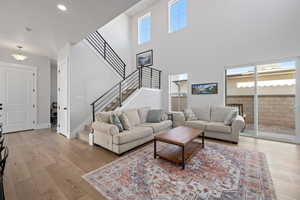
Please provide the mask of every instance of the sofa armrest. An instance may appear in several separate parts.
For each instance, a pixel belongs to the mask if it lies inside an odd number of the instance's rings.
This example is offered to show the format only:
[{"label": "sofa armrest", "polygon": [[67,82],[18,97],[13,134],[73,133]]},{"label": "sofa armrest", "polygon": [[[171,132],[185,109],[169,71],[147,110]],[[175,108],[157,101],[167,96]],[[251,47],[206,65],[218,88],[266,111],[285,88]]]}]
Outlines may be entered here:
[{"label": "sofa armrest", "polygon": [[93,123],[92,122],[92,127],[94,130],[94,132],[98,132],[108,134],[113,136],[114,135],[118,134],[119,132],[119,131],[118,127],[112,124],[105,123],[103,122],[97,121]]},{"label": "sofa armrest", "polygon": [[233,120],[232,125],[232,135],[233,133],[234,137],[238,138],[240,134],[240,133],[243,129],[245,126],[245,122],[243,117],[239,115]]},{"label": "sofa armrest", "polygon": [[238,115],[234,120],[233,118],[232,127],[233,128],[234,128],[242,130],[244,128],[245,124],[244,118],[242,116]]},{"label": "sofa armrest", "polygon": [[173,126],[176,127],[184,125],[185,121],[185,117],[183,112],[171,112],[171,113],[173,116]]}]

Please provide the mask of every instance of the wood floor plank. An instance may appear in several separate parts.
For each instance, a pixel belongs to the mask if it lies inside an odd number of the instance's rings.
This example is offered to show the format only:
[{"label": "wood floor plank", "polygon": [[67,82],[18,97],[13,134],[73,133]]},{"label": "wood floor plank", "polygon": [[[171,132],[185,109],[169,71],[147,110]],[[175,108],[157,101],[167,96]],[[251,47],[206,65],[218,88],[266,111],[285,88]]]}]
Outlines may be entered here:
[{"label": "wood floor plank", "polygon": [[[82,178],[82,175],[90,171],[98,168],[119,158],[120,157],[98,146],[90,146],[86,143],[75,139],[70,140],[56,133],[50,129],[42,129],[44,130],[29,131],[10,134],[6,135],[6,142],[9,147],[10,153],[5,173],[4,183],[6,196],[8,200],[100,200],[105,199],[101,194]],[[265,153],[270,169],[277,195],[279,200],[298,200],[300,195],[300,146],[298,145],[270,141],[244,137],[241,137],[238,146],[251,150],[255,150]],[[233,144],[214,140],[213,140],[211,141],[224,144],[230,146],[237,146]]]},{"label": "wood floor plank", "polygon": [[81,178],[76,176],[78,175],[73,175],[73,174],[69,172],[72,171],[64,168],[62,168],[60,167],[55,164],[52,166],[48,166],[48,168],[47,170],[51,177],[54,181],[57,186],[67,198],[67,199],[72,200],[77,200],[86,195],[84,191],[81,187],[78,180]]},{"label": "wood floor plank", "polygon": [[28,169],[26,163],[25,165],[24,159],[22,156],[23,145],[19,145],[16,147],[9,147],[9,157],[7,161],[7,167],[5,168],[9,168],[11,171],[10,176],[11,174],[11,178],[15,184],[30,178],[30,173]]},{"label": "wood floor plank", "polygon": [[18,199],[30,200],[37,199],[35,200],[41,199],[39,200],[44,200],[43,197],[38,191],[33,182],[33,180],[29,179],[22,181],[16,184],[16,191]]},{"label": "wood floor plank", "polygon": [[6,199],[13,200],[18,200],[16,192],[15,184],[14,186],[13,182],[10,177],[11,177],[7,171],[9,170],[7,170],[4,178],[5,182],[4,180],[4,187]]}]

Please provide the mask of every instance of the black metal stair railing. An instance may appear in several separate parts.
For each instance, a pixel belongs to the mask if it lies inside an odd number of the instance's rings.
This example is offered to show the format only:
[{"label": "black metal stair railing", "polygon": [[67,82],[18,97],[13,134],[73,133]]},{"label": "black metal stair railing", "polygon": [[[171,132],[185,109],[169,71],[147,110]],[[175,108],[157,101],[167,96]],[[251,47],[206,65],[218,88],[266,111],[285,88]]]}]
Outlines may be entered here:
[{"label": "black metal stair railing", "polygon": [[161,89],[161,71],[151,67],[140,67],[129,75],[123,80],[118,83],[98,98],[93,102],[91,103],[92,109],[92,118],[95,122],[95,113],[101,111],[111,111],[117,108],[122,106],[123,102],[134,92],[141,87]]},{"label": "black metal stair railing", "polygon": [[106,60],[109,64],[122,78],[123,79],[125,79],[126,67],[126,65],[116,52],[113,49],[109,44],[102,36],[97,30],[96,32],[90,33],[86,38],[86,39],[97,52]]}]

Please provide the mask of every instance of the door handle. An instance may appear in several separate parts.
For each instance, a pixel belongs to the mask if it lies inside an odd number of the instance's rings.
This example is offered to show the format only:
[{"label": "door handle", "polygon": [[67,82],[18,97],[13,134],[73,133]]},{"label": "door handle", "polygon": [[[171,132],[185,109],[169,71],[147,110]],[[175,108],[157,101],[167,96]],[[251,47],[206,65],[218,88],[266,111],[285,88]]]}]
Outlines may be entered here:
[{"label": "door handle", "polygon": [[0,110],[4,109],[2,108],[3,104],[1,102],[0,105]]},{"label": "door handle", "polygon": [[67,107],[62,108],[65,110],[67,110]]}]

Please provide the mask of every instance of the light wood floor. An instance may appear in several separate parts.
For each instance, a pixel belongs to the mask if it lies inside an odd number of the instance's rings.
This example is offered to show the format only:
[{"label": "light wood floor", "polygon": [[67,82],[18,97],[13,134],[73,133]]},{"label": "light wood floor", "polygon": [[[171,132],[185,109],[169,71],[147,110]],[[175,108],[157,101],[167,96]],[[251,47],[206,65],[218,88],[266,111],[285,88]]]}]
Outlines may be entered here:
[{"label": "light wood floor", "polygon": [[[87,144],[76,139],[69,140],[55,133],[49,129],[42,130],[16,133],[6,135],[10,153],[7,167],[5,173],[5,188],[7,200],[99,200],[104,199],[100,194],[81,178],[82,175],[90,171],[98,168],[118,158],[118,156],[99,147],[95,146],[91,147]],[[291,144],[241,137],[239,146],[247,149],[260,151],[266,154],[272,176],[274,182],[278,200],[300,200],[300,146]],[[229,145],[233,144],[223,143]]]}]

